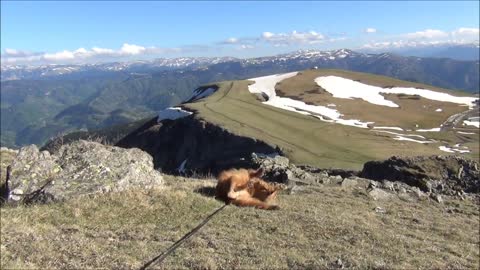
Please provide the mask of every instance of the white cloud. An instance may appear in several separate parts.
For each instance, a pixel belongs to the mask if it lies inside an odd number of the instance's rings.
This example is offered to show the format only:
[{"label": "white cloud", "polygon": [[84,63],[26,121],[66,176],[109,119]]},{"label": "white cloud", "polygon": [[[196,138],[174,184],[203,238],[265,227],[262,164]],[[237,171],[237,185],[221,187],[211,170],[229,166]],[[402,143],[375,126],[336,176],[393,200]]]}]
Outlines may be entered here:
[{"label": "white cloud", "polygon": [[294,31],[290,33],[279,33],[265,32],[261,34],[261,40],[270,43],[274,45],[289,44],[315,44],[320,43],[325,41],[325,36],[321,34],[314,31],[304,32],[300,32]]},{"label": "white cloud", "polygon": [[133,45],[125,43],[120,50],[119,54],[130,55],[136,55],[141,54],[145,52],[146,48],[141,46],[135,45]]},{"label": "white cloud", "polygon": [[270,32],[263,32],[262,34],[262,38],[267,39],[268,39],[274,36],[276,34],[274,34]]},{"label": "white cloud", "polygon": [[21,51],[13,49],[5,49],[5,52],[1,56],[2,64],[17,64],[40,63],[71,63],[93,61],[107,57],[114,58],[144,55],[152,55],[182,51],[178,48],[168,48],[146,47],[126,43],[118,50],[104,48],[94,47],[89,50],[81,48],[72,51],[64,50],[59,52],[47,53],[33,53]]},{"label": "white cloud", "polygon": [[452,32],[454,36],[455,35],[461,35],[474,36],[478,38],[480,33],[480,29],[478,28],[460,28]]},{"label": "white cloud", "polygon": [[250,49],[254,49],[255,47],[255,46],[248,44],[243,44],[241,45],[240,45],[238,49],[243,50]]},{"label": "white cloud", "polygon": [[428,29],[420,31],[393,36],[383,40],[377,41],[371,41],[361,47],[364,49],[383,49],[394,48],[417,47],[452,45],[479,44],[479,28],[459,28],[450,32],[432,29]]},{"label": "white cloud", "polygon": [[239,42],[239,39],[237,38],[232,37],[230,38],[229,38],[222,43],[229,44],[234,44]]},{"label": "white cloud", "polygon": [[10,57],[28,57],[38,55],[43,53],[36,52],[36,53],[34,52],[19,50],[7,48],[4,50],[4,54],[2,54],[2,56],[4,55]]},{"label": "white cloud", "polygon": [[103,48],[94,47],[91,49],[93,53],[98,54],[111,55],[115,53],[115,51],[111,49],[107,49]]},{"label": "white cloud", "polygon": [[75,52],[64,50],[65,51],[54,53],[47,53],[43,55],[43,58],[46,60],[51,61],[55,61],[70,60],[75,58]]},{"label": "white cloud", "polygon": [[446,38],[450,35],[448,33],[440,30],[428,29],[425,30],[412,33],[405,34],[405,37],[411,39],[431,39]]},{"label": "white cloud", "polygon": [[373,28],[367,28],[363,31],[366,33],[376,33],[377,31],[377,29]]},{"label": "white cloud", "polygon": [[417,41],[401,40],[396,41],[392,41],[374,42],[368,43],[363,45],[362,48],[367,49],[385,49],[392,48],[423,47],[432,46],[453,45],[479,44],[472,41],[452,40],[448,40],[440,41],[435,40],[431,41]]}]

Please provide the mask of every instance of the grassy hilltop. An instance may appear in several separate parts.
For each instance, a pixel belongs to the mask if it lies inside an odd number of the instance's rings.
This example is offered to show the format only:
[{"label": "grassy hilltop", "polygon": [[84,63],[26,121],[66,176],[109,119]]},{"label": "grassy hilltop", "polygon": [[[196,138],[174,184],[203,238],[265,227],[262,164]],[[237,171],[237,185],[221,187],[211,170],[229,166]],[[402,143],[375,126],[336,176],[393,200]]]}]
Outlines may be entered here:
[{"label": "grassy hilltop", "polygon": [[[394,155],[418,155],[445,154],[437,148],[440,144],[423,144],[394,140],[384,133],[358,128],[323,122],[315,118],[284,110],[263,104],[247,88],[251,81],[244,80],[218,83],[219,90],[211,96],[193,103],[187,103],[182,106],[197,112],[197,117],[219,125],[237,134],[255,138],[280,147],[293,162],[299,164],[309,164],[319,167],[360,168],[365,161],[385,158]],[[339,111],[348,117],[377,122],[381,125],[398,126],[408,129],[413,127],[417,124],[429,128],[437,127],[451,115],[467,109],[456,104],[434,101],[422,98],[412,99],[389,95],[392,100],[399,104],[401,108],[390,108],[371,104],[361,100],[351,100],[334,98],[315,84],[314,78],[321,76],[335,75],[373,85],[384,87],[398,86],[423,88],[459,96],[464,94],[417,83],[413,83],[375,75],[337,70],[309,70],[276,84],[277,95],[303,100],[308,104],[321,104],[336,103]],[[453,131],[439,132],[428,132],[429,137],[451,143],[463,142],[473,151],[467,156],[478,159],[478,129],[467,129],[477,134],[460,136]],[[433,112],[436,107],[442,108],[443,112]],[[424,133],[410,132],[410,134],[426,135]]]}]

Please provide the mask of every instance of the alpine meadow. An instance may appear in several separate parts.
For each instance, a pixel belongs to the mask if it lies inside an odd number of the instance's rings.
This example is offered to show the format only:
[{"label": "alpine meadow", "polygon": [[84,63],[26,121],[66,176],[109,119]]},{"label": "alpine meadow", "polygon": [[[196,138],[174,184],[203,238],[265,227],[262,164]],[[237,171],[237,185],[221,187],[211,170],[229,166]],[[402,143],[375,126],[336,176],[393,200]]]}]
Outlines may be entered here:
[{"label": "alpine meadow", "polygon": [[190,1],[22,2],[1,0],[0,177],[0,269],[480,269],[480,11],[479,1],[336,1]]}]

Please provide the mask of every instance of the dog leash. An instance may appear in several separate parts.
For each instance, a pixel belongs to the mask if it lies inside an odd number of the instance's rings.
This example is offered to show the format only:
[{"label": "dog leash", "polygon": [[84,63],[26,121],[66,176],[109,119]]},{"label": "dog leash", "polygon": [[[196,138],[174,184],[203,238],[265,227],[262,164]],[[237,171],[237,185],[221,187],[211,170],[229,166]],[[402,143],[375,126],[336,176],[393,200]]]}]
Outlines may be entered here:
[{"label": "dog leash", "polygon": [[140,270],[144,270],[155,263],[156,264],[160,263],[170,254],[174,251],[184,242],[196,233],[214,216],[222,210],[228,205],[226,204],[225,204],[216,210],[206,218],[198,225],[188,233],[169,247],[169,248],[162,253],[146,263],[140,268]]}]

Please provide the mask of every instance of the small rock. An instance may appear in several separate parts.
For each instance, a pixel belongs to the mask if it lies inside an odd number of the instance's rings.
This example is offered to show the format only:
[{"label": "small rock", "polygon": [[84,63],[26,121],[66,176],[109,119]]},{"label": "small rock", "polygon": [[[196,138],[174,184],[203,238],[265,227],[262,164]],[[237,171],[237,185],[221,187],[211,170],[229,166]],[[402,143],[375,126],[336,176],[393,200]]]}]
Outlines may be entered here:
[{"label": "small rock", "polygon": [[376,206],[378,207],[375,208],[375,212],[377,213],[381,213],[382,214],[386,213],[386,210],[384,208]]},{"label": "small rock", "polygon": [[443,200],[441,196],[442,195],[431,193],[430,197],[435,200],[435,201],[439,203],[443,203]]},{"label": "small rock", "polygon": [[391,194],[383,190],[378,188],[373,188],[368,194],[375,200],[387,200],[392,198],[393,196],[393,194]]},{"label": "small rock", "polygon": [[394,183],[390,181],[384,180],[382,184],[383,188],[389,190],[393,191],[395,190]]},{"label": "small rock", "polygon": [[329,177],[329,174],[327,172],[323,171],[318,175],[321,177],[326,177],[324,178]]},{"label": "small rock", "polygon": [[289,190],[289,194],[295,194],[297,193],[305,190],[306,189],[299,186],[296,185],[292,186]]},{"label": "small rock", "polygon": [[328,177],[319,177],[321,178],[317,178],[316,182],[323,184],[328,184],[326,185],[330,184],[331,181],[330,180]]},{"label": "small rock", "polygon": [[412,187],[411,190],[413,194],[415,194],[416,197],[420,199],[421,198],[425,197],[426,195],[425,193],[418,188],[416,187]]},{"label": "small rock", "polygon": [[23,190],[19,189],[14,189],[10,194],[9,199],[13,201],[20,201],[23,197]]},{"label": "small rock", "polygon": [[353,187],[357,185],[359,183],[356,180],[348,178],[344,179],[341,183],[341,186],[344,187]]},{"label": "small rock", "polygon": [[341,268],[345,267],[344,266],[342,260],[339,258],[338,258],[335,263],[336,263],[337,266]]}]

